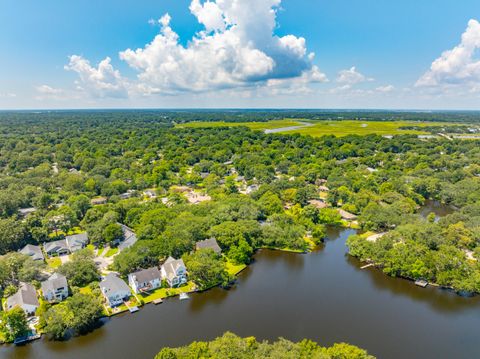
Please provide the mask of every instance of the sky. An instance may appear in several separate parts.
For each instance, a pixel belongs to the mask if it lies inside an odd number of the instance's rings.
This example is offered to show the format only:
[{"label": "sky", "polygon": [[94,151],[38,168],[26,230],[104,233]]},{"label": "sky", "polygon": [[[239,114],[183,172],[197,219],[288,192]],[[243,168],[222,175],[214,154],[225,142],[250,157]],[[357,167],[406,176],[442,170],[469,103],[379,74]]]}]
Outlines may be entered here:
[{"label": "sky", "polygon": [[431,109],[480,110],[480,1],[428,0],[188,0],[42,0],[0,0],[0,109],[163,108],[300,108]]}]

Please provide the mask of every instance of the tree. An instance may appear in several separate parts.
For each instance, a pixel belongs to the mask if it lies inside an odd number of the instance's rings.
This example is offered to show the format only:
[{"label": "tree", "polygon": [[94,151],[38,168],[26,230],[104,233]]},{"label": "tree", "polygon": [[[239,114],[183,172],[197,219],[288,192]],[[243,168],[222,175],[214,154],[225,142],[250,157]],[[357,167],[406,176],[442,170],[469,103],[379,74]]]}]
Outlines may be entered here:
[{"label": "tree", "polygon": [[225,261],[211,249],[207,249],[203,250],[200,250],[191,254],[184,255],[183,257],[186,267],[188,268],[189,278],[197,284],[200,290],[204,290],[219,284],[227,285],[229,281],[229,277],[226,268]]},{"label": "tree", "polygon": [[104,228],[103,233],[103,238],[107,243],[111,243],[115,241],[120,241],[122,240],[124,235],[122,227],[119,224],[115,223],[111,223]]},{"label": "tree", "polygon": [[27,322],[27,318],[25,313],[22,308],[16,307],[11,310],[6,312],[3,312],[2,316],[2,320],[0,324],[0,330],[7,342],[13,341],[17,338],[27,335],[29,331],[29,328]]},{"label": "tree", "polygon": [[66,276],[69,281],[70,285],[81,287],[85,286],[90,283],[99,279],[99,273],[96,265],[93,259],[95,254],[89,249],[83,249],[72,254],[70,261],[61,265],[58,270],[61,273]]}]

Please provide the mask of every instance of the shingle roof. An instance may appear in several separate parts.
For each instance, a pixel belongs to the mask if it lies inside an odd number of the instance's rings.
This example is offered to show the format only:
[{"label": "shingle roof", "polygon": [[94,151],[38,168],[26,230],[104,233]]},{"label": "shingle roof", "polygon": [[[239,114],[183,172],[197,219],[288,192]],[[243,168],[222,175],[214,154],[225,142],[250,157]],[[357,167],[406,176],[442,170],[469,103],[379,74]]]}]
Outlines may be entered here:
[{"label": "shingle roof", "polygon": [[20,250],[20,253],[27,255],[32,257],[33,260],[44,260],[44,257],[41,248],[38,246],[27,244],[25,247]]},{"label": "shingle roof", "polygon": [[62,239],[64,240],[59,240],[51,242],[46,243],[44,246],[45,251],[48,252],[55,250],[56,247],[63,249],[68,249],[68,246],[66,240]]},{"label": "shingle roof", "polygon": [[80,249],[87,245],[89,240],[88,241],[88,236],[86,232],[82,233],[69,236],[66,237],[66,242],[70,250],[73,251]]},{"label": "shingle roof", "polygon": [[24,304],[36,306],[40,306],[37,298],[36,291],[33,285],[26,283],[21,283],[19,290],[13,295],[7,298],[7,308],[10,309],[14,308],[16,306],[21,306]]},{"label": "shingle roof", "polygon": [[124,236],[124,241],[118,246],[119,250],[123,250],[130,247],[137,242],[137,238],[135,232],[134,234],[133,230],[126,226],[122,224],[120,224],[122,228]]},{"label": "shingle roof", "polygon": [[215,238],[210,238],[205,240],[197,242],[196,244],[196,248],[197,250],[206,249],[211,249],[216,253],[221,253],[221,249],[217,242]]},{"label": "shingle roof", "polygon": [[134,281],[142,283],[149,282],[155,279],[161,279],[161,274],[158,268],[156,267],[138,271],[130,275],[135,277]]},{"label": "shingle roof", "polygon": [[109,273],[105,278],[105,279],[101,281],[99,285],[103,292],[107,294],[111,292],[122,291],[130,291],[130,290],[127,284],[120,278],[115,274],[113,273]]},{"label": "shingle roof", "polygon": [[51,291],[55,291],[60,288],[64,288],[68,287],[68,285],[66,277],[61,274],[57,273],[55,273],[51,276],[50,276],[48,280],[42,282],[41,284],[41,288],[43,292],[44,296],[47,292]]},{"label": "shingle roof", "polygon": [[169,257],[165,262],[163,265],[167,278],[170,279],[174,278],[177,274],[177,272],[178,268],[183,267],[185,268],[185,265],[182,259],[174,259],[173,257]]}]

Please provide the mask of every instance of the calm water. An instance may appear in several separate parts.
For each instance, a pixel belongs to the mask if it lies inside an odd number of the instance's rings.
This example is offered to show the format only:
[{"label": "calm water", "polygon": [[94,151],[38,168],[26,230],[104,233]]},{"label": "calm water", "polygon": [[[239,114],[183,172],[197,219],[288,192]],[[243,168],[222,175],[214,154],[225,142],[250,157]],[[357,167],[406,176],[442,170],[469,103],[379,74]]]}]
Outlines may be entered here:
[{"label": "calm water", "polygon": [[90,334],[64,342],[51,342],[44,339],[22,347],[1,347],[0,358],[152,358],[162,346],[176,346],[186,344],[194,340],[209,340],[228,330],[241,335],[273,340],[280,336],[296,341],[306,337],[317,341],[324,345],[345,341],[365,348],[380,358],[450,358],[463,359],[480,358],[480,298],[463,298],[449,292],[432,288],[422,289],[405,280],[390,278],[373,269],[360,270],[361,264],[346,255],[345,240],[354,230],[329,230],[327,243],[312,254],[301,255],[261,250],[255,257],[255,261],[240,277],[236,286],[230,290],[215,289],[205,293],[192,295],[190,301],[168,300],[160,306],[148,305],[139,312],[110,319],[99,329]]}]

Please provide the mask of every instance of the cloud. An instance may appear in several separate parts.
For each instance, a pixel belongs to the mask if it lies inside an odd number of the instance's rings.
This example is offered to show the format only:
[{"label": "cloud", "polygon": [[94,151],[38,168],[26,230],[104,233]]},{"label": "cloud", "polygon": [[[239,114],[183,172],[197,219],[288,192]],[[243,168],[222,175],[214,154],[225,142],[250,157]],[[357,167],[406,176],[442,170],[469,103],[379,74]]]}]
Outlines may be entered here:
[{"label": "cloud", "polygon": [[54,96],[59,95],[63,93],[63,90],[61,89],[53,88],[49,86],[44,84],[44,85],[37,86],[36,89],[37,92],[43,95],[50,95]]},{"label": "cloud", "polygon": [[339,84],[349,85],[351,86],[359,83],[373,81],[375,80],[373,78],[369,78],[357,71],[355,66],[354,66],[349,69],[340,71],[336,80]]},{"label": "cloud", "polygon": [[392,85],[386,85],[384,86],[380,86],[375,89],[377,92],[384,93],[389,93],[395,90],[395,87]]},{"label": "cloud", "polygon": [[202,92],[223,89],[286,85],[281,81],[288,79],[305,83],[326,81],[326,76],[313,64],[314,54],[307,51],[305,39],[294,35],[287,35],[280,37],[275,34],[277,10],[282,0],[223,0],[209,1],[191,0],[190,11],[205,28],[198,33],[184,47],[179,41],[179,36],[170,26],[171,17],[167,14],[158,20],[160,31],[149,44],[135,50],[130,49],[120,52],[119,57],[138,72],[138,78],[134,90],[143,94],[175,94],[185,92]]},{"label": "cloud", "polygon": [[14,98],[18,96],[14,93],[8,92],[6,93],[0,93],[0,98]]},{"label": "cloud", "polygon": [[78,90],[85,92],[95,97],[126,97],[128,93],[128,81],[121,76],[119,71],[114,69],[111,63],[111,59],[107,57],[99,63],[97,67],[92,67],[89,61],[78,55],[73,55],[69,57],[69,64],[64,67],[66,70],[76,72],[79,76],[79,80],[76,82]]},{"label": "cloud", "polygon": [[480,60],[477,55],[480,48],[480,23],[473,19],[468,22],[467,30],[462,35],[460,44],[445,52],[431,64],[430,70],[425,73],[415,84],[416,87],[438,87],[443,88],[463,86],[474,90],[480,81]]}]

